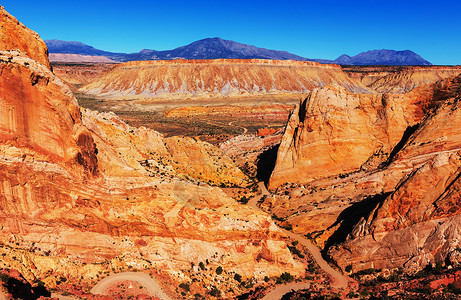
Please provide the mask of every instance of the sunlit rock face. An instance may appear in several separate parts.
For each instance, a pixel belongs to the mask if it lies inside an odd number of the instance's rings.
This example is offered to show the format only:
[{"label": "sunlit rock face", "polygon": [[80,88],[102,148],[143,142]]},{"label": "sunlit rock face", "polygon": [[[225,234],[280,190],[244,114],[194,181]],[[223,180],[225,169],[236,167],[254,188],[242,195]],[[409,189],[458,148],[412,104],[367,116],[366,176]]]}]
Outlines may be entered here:
[{"label": "sunlit rock face", "polygon": [[[219,184],[244,185],[247,179],[231,160],[218,149],[208,144],[191,139],[181,138],[164,139],[162,135],[152,130],[130,127],[112,114],[103,114],[81,109],[67,86],[50,71],[45,48],[33,48],[34,43],[42,44],[37,35],[16,22],[2,9],[2,40],[16,41],[20,50],[12,50],[2,44],[0,55],[0,215],[1,224],[0,237],[1,267],[19,270],[29,281],[40,279],[50,288],[55,287],[58,276],[63,276],[72,282],[86,286],[103,272],[133,269],[156,268],[171,280],[183,280],[181,269],[190,269],[191,263],[208,260],[214,264],[247,277],[260,277],[277,275],[285,271],[300,275],[306,267],[294,260],[286,246],[282,234],[267,215],[239,204],[216,187],[212,187],[205,183]],[[20,48],[20,41],[26,41],[30,47]]]},{"label": "sunlit rock face", "polygon": [[79,91],[108,98],[121,99],[152,98],[218,97],[259,95],[293,93],[305,93],[315,88],[330,84],[336,84],[354,92],[372,93],[373,91],[348,77],[338,65],[323,65],[315,62],[281,61],[254,59],[243,60],[235,59],[217,59],[215,60],[184,60],[162,61],[137,61],[120,64],[112,70],[79,89]]},{"label": "sunlit rock face", "polygon": [[[333,88],[325,88],[312,92],[291,117],[280,146],[276,165],[269,184],[275,190],[275,195],[264,202],[263,207],[292,225],[294,231],[308,234],[320,245],[326,248],[329,254],[343,269],[352,264],[354,271],[369,268],[387,268],[402,267],[409,270],[416,270],[437,262],[445,262],[457,265],[459,242],[459,184],[461,137],[459,129],[459,104],[461,88],[461,76],[455,76],[431,85],[422,86],[402,95],[362,95],[352,94]],[[349,148],[349,142],[355,146]],[[348,105],[355,108],[349,110]]]},{"label": "sunlit rock face", "polygon": [[417,66],[359,66],[343,66],[343,71],[353,79],[370,88],[380,93],[386,93],[397,94],[406,93],[419,86],[436,83],[437,82],[457,75],[461,73],[461,66],[423,66],[425,67]]},{"label": "sunlit rock face", "polygon": [[15,18],[8,13],[1,5],[0,8],[0,49],[4,51],[7,50],[19,50],[32,59],[40,63],[49,69],[50,65],[48,58],[48,53],[47,46],[37,33],[26,27]]}]

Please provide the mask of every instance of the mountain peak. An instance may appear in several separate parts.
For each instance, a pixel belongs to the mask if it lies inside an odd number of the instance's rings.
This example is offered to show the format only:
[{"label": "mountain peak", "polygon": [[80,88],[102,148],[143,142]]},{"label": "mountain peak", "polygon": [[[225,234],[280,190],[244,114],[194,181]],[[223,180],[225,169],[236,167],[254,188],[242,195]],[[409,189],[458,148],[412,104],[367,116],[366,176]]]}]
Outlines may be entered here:
[{"label": "mountain peak", "polygon": [[350,65],[432,65],[432,64],[417,54],[410,50],[397,51],[397,50],[382,49],[380,50],[371,50],[364,52],[352,57],[344,54],[339,57],[332,62],[339,64]]}]

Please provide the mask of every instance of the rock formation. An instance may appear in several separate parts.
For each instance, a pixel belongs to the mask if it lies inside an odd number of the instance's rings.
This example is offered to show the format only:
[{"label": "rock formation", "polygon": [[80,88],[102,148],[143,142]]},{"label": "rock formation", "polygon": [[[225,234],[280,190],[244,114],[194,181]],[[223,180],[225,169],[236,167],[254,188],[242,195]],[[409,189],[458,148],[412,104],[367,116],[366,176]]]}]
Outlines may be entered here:
[{"label": "rock formation", "polygon": [[156,98],[217,97],[293,93],[305,93],[316,87],[332,84],[337,84],[344,87],[349,91],[366,93],[372,91],[352,80],[336,65],[323,65],[313,62],[278,61],[254,59],[246,60],[217,59],[210,60],[139,61],[120,64],[110,72],[79,89],[80,92],[117,99]]},{"label": "rock formation", "polygon": [[[27,41],[27,45],[16,43],[17,51],[2,45],[0,55],[0,219],[2,226],[0,233],[0,267],[19,270],[29,282],[40,279],[50,288],[56,287],[59,275],[82,287],[88,286],[104,272],[132,269],[157,269],[170,280],[178,282],[185,279],[181,270],[189,269],[193,263],[207,260],[213,266],[222,266],[226,271],[237,272],[246,278],[277,275],[285,271],[295,274],[301,274],[305,267],[293,259],[283,240],[283,235],[267,215],[241,205],[224,194],[220,189],[203,183],[245,184],[246,178],[221,151],[208,144],[191,139],[175,138],[164,139],[159,133],[143,128],[132,128],[112,114],[102,114],[80,109],[69,88],[49,70],[45,47],[34,51],[29,44],[43,44],[35,34],[17,23],[2,34],[2,40],[16,40],[15,33],[21,32],[20,40]],[[2,8],[1,12],[6,24],[13,19]]]},{"label": "rock formation", "polygon": [[0,49],[4,51],[7,50],[18,50],[18,49],[32,59],[42,64],[49,69],[50,65],[48,58],[48,51],[46,45],[39,35],[25,26],[7,12],[0,5],[0,23],[2,24],[0,27]]},{"label": "rock formation", "polygon": [[432,87],[425,87],[411,93],[400,95],[374,94],[352,94],[339,87],[329,86],[312,91],[308,96],[293,112],[285,130],[284,136],[277,155],[277,162],[268,187],[272,189],[284,183],[307,183],[316,179],[354,172],[362,169],[375,167],[388,157],[392,150],[401,139],[406,129],[417,124],[429,107],[432,100]]},{"label": "rock formation", "polygon": [[444,79],[455,76],[461,73],[461,66],[441,66],[419,67],[413,66],[409,67],[395,66],[384,66],[362,67],[342,66],[343,70],[352,78],[357,80],[364,85],[380,93],[390,93],[395,94],[406,93],[417,87],[422,85],[431,84]]},{"label": "rock formation", "polygon": [[[457,265],[459,213],[458,202],[459,153],[461,137],[458,128],[459,99],[461,92],[461,76],[456,76],[431,85],[422,86],[402,95],[355,95],[329,87],[314,91],[291,116],[278,153],[277,163],[270,181],[270,186],[277,189],[274,197],[265,200],[264,207],[279,218],[291,224],[295,232],[306,233],[318,243],[328,249],[328,254],[344,269],[351,264],[354,272],[366,268],[389,268],[402,267],[408,270],[418,270],[430,263],[446,262]],[[356,147],[348,148],[350,141]],[[350,104],[355,111],[347,109]]]}]

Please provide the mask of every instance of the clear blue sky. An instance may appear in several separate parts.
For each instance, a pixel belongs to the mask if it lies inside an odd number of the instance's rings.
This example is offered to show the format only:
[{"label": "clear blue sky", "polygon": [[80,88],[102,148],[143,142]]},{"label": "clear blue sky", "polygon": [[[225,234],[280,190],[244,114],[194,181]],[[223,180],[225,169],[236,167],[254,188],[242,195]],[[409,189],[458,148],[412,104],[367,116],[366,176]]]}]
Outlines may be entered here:
[{"label": "clear blue sky", "polygon": [[143,1],[139,0],[123,1],[115,0],[111,1],[85,0],[72,1],[2,0],[1,5],[27,26],[40,34],[43,39],[55,39],[79,41],[99,49],[116,52],[137,52],[143,49],[168,50],[206,37],[219,37],[270,49],[285,50],[303,57],[333,59],[342,54],[355,55],[363,51],[379,49],[412,50],[434,64],[461,64],[461,1],[413,1],[397,0],[338,1],[334,0],[300,1],[285,0],[279,1],[258,1],[245,0],[223,1],[219,0],[209,1]]}]

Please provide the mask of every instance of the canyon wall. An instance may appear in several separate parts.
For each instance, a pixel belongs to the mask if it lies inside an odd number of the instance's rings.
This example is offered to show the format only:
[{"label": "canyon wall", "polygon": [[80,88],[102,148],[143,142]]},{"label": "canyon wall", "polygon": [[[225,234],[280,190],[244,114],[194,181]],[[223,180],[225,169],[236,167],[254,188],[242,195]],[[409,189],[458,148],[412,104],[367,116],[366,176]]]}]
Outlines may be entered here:
[{"label": "canyon wall", "polygon": [[[274,196],[266,199],[262,207],[293,227],[293,231],[306,234],[325,249],[343,270],[350,265],[353,271],[370,268],[389,269],[400,267],[414,271],[437,262],[459,265],[457,229],[459,225],[459,165],[460,136],[458,128],[459,101],[461,93],[461,76],[455,76],[430,85],[422,86],[402,95],[356,95],[327,87],[313,92],[293,113],[279,149],[276,166],[269,183],[274,190]],[[349,104],[354,111],[348,109]]]}]

